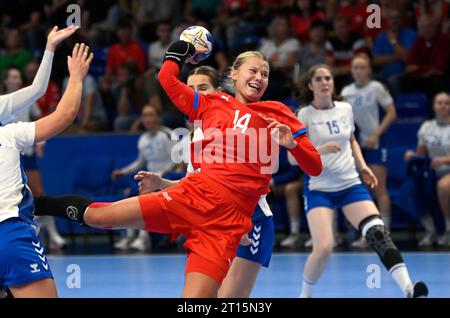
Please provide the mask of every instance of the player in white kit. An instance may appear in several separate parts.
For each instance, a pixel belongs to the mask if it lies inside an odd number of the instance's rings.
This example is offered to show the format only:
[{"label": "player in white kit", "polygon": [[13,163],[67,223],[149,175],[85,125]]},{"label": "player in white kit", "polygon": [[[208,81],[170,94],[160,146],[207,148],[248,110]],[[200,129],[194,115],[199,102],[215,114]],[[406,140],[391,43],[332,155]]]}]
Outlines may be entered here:
[{"label": "player in white kit", "polygon": [[359,229],[369,244],[378,254],[382,262],[401,289],[406,297],[426,297],[429,291],[423,282],[412,283],[405,264],[399,251],[394,244],[365,186],[361,183],[361,179],[372,188],[377,185],[377,179],[365,162],[358,144],[354,136],[354,124],[352,106],[345,102],[338,102],[333,99],[334,83],[330,67],[321,63],[312,67],[307,74],[301,87],[304,103],[309,105],[299,110],[298,117],[308,130],[308,136],[320,154],[323,165],[323,171],[319,176],[306,178],[304,195],[305,201],[305,210],[310,231],[313,241],[313,249],[305,265],[301,297],[312,297],[314,288],[324,269],[333,247],[333,233],[332,228],[333,214],[336,209],[341,208],[346,218],[355,228]]},{"label": "player in white kit", "polygon": [[[387,190],[387,143],[384,134],[396,118],[396,111],[393,99],[382,83],[371,79],[371,67],[369,57],[365,54],[359,54],[352,59],[351,68],[353,78],[355,82],[344,87],[341,94],[345,101],[352,105],[355,123],[358,129],[357,138],[358,142],[361,146],[363,155],[366,162],[378,180],[378,184],[373,190],[374,195],[382,218],[385,224],[386,229],[390,230],[390,224],[391,206],[389,194]],[[367,242],[362,238],[352,243],[352,247],[367,247]],[[384,114],[382,117],[382,110]]]},{"label": "player in white kit", "polygon": [[[70,77],[68,87],[55,111],[49,115],[35,122],[22,122],[9,124],[0,127],[0,238],[0,285],[9,288],[14,297],[57,297],[56,287],[46,258],[44,249],[36,233],[36,224],[33,217],[34,209],[33,197],[26,183],[27,179],[21,163],[21,153],[35,143],[43,141],[59,133],[73,122],[79,109],[81,98],[83,80],[88,70],[93,57],[87,46],[76,44],[71,57],[68,57],[68,65]],[[14,108],[9,106],[9,110]]]},{"label": "player in white kit", "polygon": [[431,215],[427,214],[423,216],[421,220],[427,233],[418,245],[425,246],[430,246],[436,242],[440,245],[445,246],[450,243],[450,95],[446,92],[442,92],[435,95],[433,102],[433,107],[435,114],[435,119],[424,122],[421,126],[418,133],[418,143],[416,152],[410,150],[405,153],[405,159],[410,160],[415,156],[424,156],[428,155],[431,159],[431,163],[430,168],[434,170],[437,178],[437,182],[436,186],[437,190],[439,205],[445,218],[445,225],[446,231],[440,238],[436,237],[436,229]]},{"label": "player in white kit", "polygon": [[[45,49],[40,66],[31,85],[30,85],[12,93],[0,96],[0,127],[14,121],[16,115],[27,110],[27,108],[32,106],[35,102],[45,94],[48,84],[51,72],[53,58],[56,47],[59,43],[74,33],[79,27],[71,26],[60,30],[55,26],[48,35]],[[0,291],[5,288],[0,280]]]}]

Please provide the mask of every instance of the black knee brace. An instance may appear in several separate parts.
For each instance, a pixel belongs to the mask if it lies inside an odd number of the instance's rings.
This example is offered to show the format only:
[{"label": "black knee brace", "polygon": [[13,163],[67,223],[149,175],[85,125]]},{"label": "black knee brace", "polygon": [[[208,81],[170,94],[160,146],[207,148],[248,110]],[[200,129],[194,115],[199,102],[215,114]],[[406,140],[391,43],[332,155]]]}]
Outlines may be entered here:
[{"label": "black knee brace", "polygon": [[369,245],[376,251],[385,267],[389,270],[396,265],[404,262],[402,257],[399,251],[392,240],[390,234],[385,228],[384,223],[378,215],[372,215],[360,222],[359,228],[362,234],[366,239]]},{"label": "black knee brace", "polygon": [[80,222],[83,225],[85,225],[83,218],[85,212],[87,208],[93,201],[88,198],[80,196],[74,195],[67,195],[65,196],[43,196],[34,198],[35,208],[34,215],[47,215],[65,218]]}]

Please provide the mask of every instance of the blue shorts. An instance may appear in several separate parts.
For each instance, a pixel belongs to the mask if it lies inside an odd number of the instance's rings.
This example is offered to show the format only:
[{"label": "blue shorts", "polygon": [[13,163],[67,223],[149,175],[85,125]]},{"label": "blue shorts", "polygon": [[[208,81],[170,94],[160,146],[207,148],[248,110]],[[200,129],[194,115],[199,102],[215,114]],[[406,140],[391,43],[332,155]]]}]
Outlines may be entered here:
[{"label": "blue shorts", "polygon": [[34,228],[29,224],[18,218],[10,218],[0,223],[0,286],[16,286],[47,278],[53,278],[45,253],[45,250],[37,236]]},{"label": "blue shorts", "polygon": [[[307,214],[311,210],[318,207],[326,207],[332,209],[338,209],[355,202],[364,201],[368,200],[372,201],[372,198],[363,184],[358,184],[345,189],[340,191],[334,192],[327,192],[312,190],[305,190],[304,195],[305,210]],[[308,189],[307,187],[304,189]]]},{"label": "blue shorts", "polygon": [[37,156],[34,154],[30,156],[26,155],[22,155],[22,161],[23,167],[25,171],[34,170],[39,170],[38,162],[37,160]]},{"label": "blue shorts", "polygon": [[387,148],[381,147],[377,149],[370,149],[362,148],[363,157],[368,165],[386,165],[388,156],[388,152]]},{"label": "blue shorts", "polygon": [[248,246],[239,245],[237,256],[244,259],[258,263],[265,267],[268,267],[270,262],[274,240],[274,231],[273,216],[266,216],[258,205],[254,212],[252,219],[253,225],[253,229],[248,234],[252,240],[252,244]]}]

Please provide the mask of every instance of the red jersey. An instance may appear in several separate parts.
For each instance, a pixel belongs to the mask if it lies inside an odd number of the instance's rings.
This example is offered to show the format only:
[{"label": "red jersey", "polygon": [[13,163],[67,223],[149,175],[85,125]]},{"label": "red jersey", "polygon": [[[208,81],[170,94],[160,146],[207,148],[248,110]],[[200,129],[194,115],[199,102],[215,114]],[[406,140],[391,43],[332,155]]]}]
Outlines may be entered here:
[{"label": "red jersey", "polygon": [[[230,199],[237,203],[246,210],[252,213],[260,196],[269,192],[269,185],[272,173],[271,169],[275,163],[268,158],[274,155],[274,146],[271,140],[270,132],[267,128],[268,123],[260,114],[273,118],[289,126],[297,143],[297,147],[290,150],[303,170],[309,174],[314,175],[319,175],[322,169],[320,156],[306,136],[306,129],[288,107],[278,102],[269,101],[244,104],[228,94],[202,94],[194,91],[178,79],[179,67],[175,62],[165,61],[158,76],[162,86],[174,104],[193,121],[201,119],[201,127],[205,137],[203,141],[203,157],[200,165],[201,173],[213,181],[228,189],[234,195]],[[248,142],[243,145],[238,143],[243,140]]]}]

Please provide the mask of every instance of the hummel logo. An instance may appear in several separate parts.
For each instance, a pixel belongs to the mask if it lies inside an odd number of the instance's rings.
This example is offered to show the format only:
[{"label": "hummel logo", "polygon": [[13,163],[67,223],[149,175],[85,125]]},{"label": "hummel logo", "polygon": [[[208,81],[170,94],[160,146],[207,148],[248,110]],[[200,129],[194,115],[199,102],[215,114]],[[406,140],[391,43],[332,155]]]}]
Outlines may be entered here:
[{"label": "hummel logo", "polygon": [[37,263],[32,263],[34,264],[30,264],[31,269],[31,273],[35,273],[40,272],[40,268],[39,270],[38,265]]},{"label": "hummel logo", "polygon": [[162,194],[164,198],[168,201],[171,201],[172,199],[168,193],[167,192],[163,192]]}]

